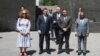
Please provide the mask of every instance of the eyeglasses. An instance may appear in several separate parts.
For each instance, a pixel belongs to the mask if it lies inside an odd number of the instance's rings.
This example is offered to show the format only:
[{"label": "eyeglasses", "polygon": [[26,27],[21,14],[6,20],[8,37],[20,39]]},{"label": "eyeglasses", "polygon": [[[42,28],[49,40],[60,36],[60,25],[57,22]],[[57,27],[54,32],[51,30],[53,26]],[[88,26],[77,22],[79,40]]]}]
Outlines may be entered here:
[{"label": "eyeglasses", "polygon": [[26,13],[21,13],[24,14],[28,14]]},{"label": "eyeglasses", "polygon": [[64,13],[68,13],[66,12],[61,12]]}]

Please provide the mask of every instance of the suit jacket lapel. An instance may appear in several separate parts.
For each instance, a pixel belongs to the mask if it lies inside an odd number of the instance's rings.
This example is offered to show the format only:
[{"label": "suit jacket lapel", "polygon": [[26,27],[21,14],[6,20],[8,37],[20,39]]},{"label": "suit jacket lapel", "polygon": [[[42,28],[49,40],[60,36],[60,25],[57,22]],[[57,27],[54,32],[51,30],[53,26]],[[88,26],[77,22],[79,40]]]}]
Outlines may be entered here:
[{"label": "suit jacket lapel", "polygon": [[47,15],[46,22],[43,15],[43,20],[46,24],[48,21],[49,17]]},{"label": "suit jacket lapel", "polygon": [[56,19],[57,21],[57,11],[55,14]]},{"label": "suit jacket lapel", "polygon": [[47,15],[46,24],[48,21],[48,17]]},{"label": "suit jacket lapel", "polygon": [[46,23],[43,15],[42,14],[42,18],[45,23]]},{"label": "suit jacket lapel", "polygon": [[[57,11],[55,14],[56,16],[56,20],[58,20],[59,19],[57,15],[58,15]],[[60,14],[59,17],[62,15],[59,13]]]},{"label": "suit jacket lapel", "polygon": [[69,18],[68,15],[64,21],[66,24],[69,20]]}]

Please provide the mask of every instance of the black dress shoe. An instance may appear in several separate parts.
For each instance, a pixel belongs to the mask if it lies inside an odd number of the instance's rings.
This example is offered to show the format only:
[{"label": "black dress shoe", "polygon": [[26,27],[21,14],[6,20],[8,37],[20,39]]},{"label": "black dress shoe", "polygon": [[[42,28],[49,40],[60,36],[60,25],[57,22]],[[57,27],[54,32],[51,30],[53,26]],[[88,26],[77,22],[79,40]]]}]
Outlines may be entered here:
[{"label": "black dress shoe", "polygon": [[86,52],[83,52],[83,55],[86,55]]},{"label": "black dress shoe", "polygon": [[84,51],[83,49],[83,55],[86,55],[87,51]]},{"label": "black dress shoe", "polygon": [[58,43],[60,42],[56,41],[56,45],[60,44]]},{"label": "black dress shoe", "polygon": [[51,54],[50,50],[47,50],[47,53],[50,54]]},{"label": "black dress shoe", "polygon": [[63,51],[61,50],[59,50],[58,53],[59,54]]},{"label": "black dress shoe", "polygon": [[40,51],[39,54],[42,54],[43,52],[44,51]]},{"label": "black dress shoe", "polygon": [[79,54],[77,55],[81,55],[83,51],[81,50],[79,50],[75,51]]},{"label": "black dress shoe", "polygon": [[81,52],[78,52],[78,55],[81,55]]},{"label": "black dress shoe", "polygon": [[59,45],[59,43],[56,43],[56,45]]},{"label": "black dress shoe", "polygon": [[70,54],[70,51],[68,50],[64,51],[68,54]]}]

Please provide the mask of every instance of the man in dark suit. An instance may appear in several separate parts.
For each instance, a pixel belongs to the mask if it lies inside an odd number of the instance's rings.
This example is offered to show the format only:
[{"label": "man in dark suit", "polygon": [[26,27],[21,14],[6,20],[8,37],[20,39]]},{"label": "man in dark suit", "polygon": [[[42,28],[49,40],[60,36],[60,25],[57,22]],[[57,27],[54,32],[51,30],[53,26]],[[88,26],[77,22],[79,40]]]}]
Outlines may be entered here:
[{"label": "man in dark suit", "polygon": [[43,52],[43,46],[44,36],[46,40],[46,50],[49,55],[50,53],[50,40],[51,26],[51,22],[50,24],[51,20],[51,17],[47,15],[48,11],[45,7],[43,10],[43,14],[38,17],[37,23],[37,27],[39,35],[39,46],[40,50],[39,54],[42,54]]},{"label": "man in dark suit", "polygon": [[53,16],[53,27],[55,32],[56,40],[56,44],[59,44],[59,27],[57,22],[58,22],[60,15],[61,17],[61,13],[60,13],[61,11],[60,7],[57,7],[56,10],[56,12],[54,12],[52,18]]},{"label": "man in dark suit", "polygon": [[62,50],[63,40],[64,36],[65,38],[65,43],[66,53],[69,54],[69,39],[71,31],[71,24],[72,26],[71,18],[72,17],[68,16],[67,10],[63,10],[62,13],[62,15],[58,21],[58,24],[60,28],[59,35],[60,33],[60,40],[58,50],[58,54],[60,54]]},{"label": "man in dark suit", "polygon": [[[85,16],[84,12],[80,12],[80,18],[77,18],[76,22],[75,26],[76,24],[76,35],[78,38],[78,55],[80,55],[83,51],[83,55],[86,55],[86,48],[87,38],[89,34],[89,19],[85,17]],[[83,44],[83,47],[81,47],[81,44]],[[83,49],[83,50],[82,51],[82,49]]]}]

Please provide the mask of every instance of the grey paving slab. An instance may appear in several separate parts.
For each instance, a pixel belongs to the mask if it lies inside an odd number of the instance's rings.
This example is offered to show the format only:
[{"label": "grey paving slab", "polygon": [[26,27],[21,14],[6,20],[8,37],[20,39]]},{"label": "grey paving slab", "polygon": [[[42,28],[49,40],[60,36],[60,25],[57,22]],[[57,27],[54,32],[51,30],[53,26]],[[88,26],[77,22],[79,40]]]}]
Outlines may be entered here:
[{"label": "grey paving slab", "polygon": [[[52,44],[50,46],[52,50],[51,54],[47,54],[45,51],[44,53],[40,55],[38,54],[39,52],[39,40],[38,33],[37,32],[33,32],[32,30],[31,35],[31,39],[32,37],[31,44],[31,48],[28,48],[27,50],[29,54],[28,56],[78,56],[76,52],[77,48],[77,37],[73,36],[75,35],[75,32],[72,32],[70,38],[70,48],[75,50],[72,51],[72,53],[71,51],[69,55],[64,52],[60,54],[57,54],[58,49],[58,45],[56,45],[54,41],[51,40],[50,43]],[[19,52],[18,48],[16,46],[17,37],[17,33],[15,32],[1,32],[0,35],[0,56],[18,56],[18,52]],[[87,43],[87,49],[91,52],[86,55],[87,56],[100,56],[100,33],[90,33],[90,37],[89,35]],[[45,42],[44,44],[44,49],[45,47]],[[64,45],[63,48],[64,50]],[[84,55],[79,55],[82,56]]]}]

